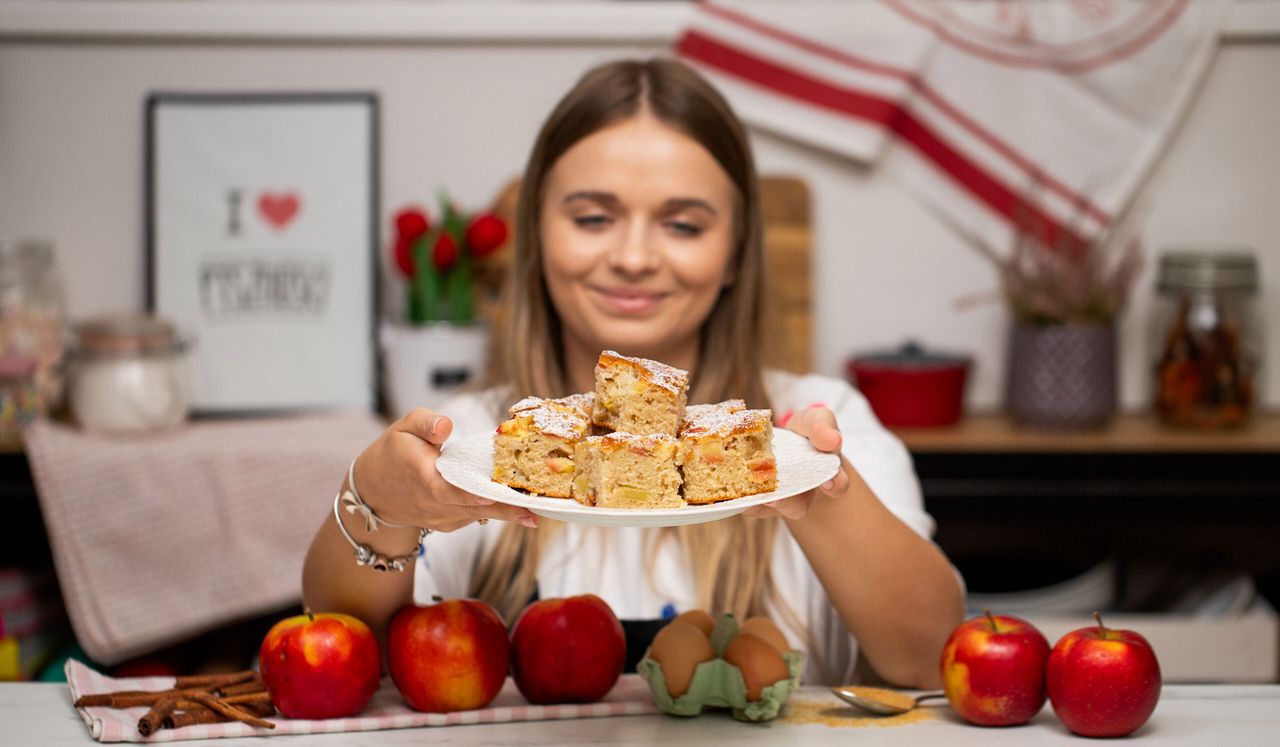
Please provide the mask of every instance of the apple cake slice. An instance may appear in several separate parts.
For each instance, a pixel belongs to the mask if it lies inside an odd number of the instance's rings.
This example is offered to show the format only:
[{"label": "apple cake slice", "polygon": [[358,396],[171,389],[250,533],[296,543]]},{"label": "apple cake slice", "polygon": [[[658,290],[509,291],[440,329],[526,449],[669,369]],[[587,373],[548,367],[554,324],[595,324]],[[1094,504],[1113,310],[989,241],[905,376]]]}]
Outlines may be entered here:
[{"label": "apple cake slice", "polygon": [[542,496],[571,499],[575,467],[573,456],[575,446],[589,435],[590,423],[579,411],[560,405],[543,405],[530,407],[513,413],[513,417],[500,424],[494,438],[492,480]]},{"label": "apple cake slice", "polygon": [[575,446],[577,473],[572,482],[574,499],[586,506],[635,509],[678,508],[685,505],[679,494],[681,484],[678,443],[674,437],[662,434],[633,434],[616,432],[611,434],[587,437]]},{"label": "apple cake slice", "polygon": [[685,423],[680,436],[680,458],[683,466],[684,498],[688,504],[706,504],[771,491],[777,488],[777,470],[772,448],[772,414],[770,410],[734,409],[735,400],[703,407]]},{"label": "apple cake slice", "polygon": [[676,437],[684,417],[689,377],[686,371],[653,360],[624,356],[608,350],[601,353],[595,371],[595,404],[592,418],[595,424],[614,431],[637,434],[663,434]]}]

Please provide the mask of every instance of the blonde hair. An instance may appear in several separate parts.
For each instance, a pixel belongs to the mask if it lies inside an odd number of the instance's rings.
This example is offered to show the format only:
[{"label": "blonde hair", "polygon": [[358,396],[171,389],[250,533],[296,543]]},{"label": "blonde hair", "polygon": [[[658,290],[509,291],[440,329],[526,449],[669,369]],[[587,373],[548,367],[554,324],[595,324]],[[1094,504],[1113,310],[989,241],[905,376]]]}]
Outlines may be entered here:
[{"label": "blonde hair", "polygon": [[[588,71],[557,105],[540,131],[525,171],[516,214],[514,260],[506,276],[501,316],[495,326],[487,386],[509,385],[511,394],[554,397],[568,394],[561,323],[552,304],[542,272],[542,248],[539,219],[545,178],[558,159],[573,145],[594,132],[644,111],[700,143],[727,173],[737,192],[732,281],[723,291],[701,328],[699,352],[689,402],[712,402],[735,397],[746,399],[750,407],[770,407],[763,380],[764,286],[762,224],[755,167],[744,128],[720,94],[689,67],[670,59],[612,62]],[[761,614],[778,600],[769,569],[778,523],[776,519],[749,520],[737,516],[717,522],[660,530],[650,538],[649,548],[666,541],[678,541],[694,574],[700,607],[713,613],[730,612],[742,616]],[[544,521],[537,531],[509,523],[477,569],[471,594],[492,604],[511,623],[534,593],[538,562],[556,523]]]}]

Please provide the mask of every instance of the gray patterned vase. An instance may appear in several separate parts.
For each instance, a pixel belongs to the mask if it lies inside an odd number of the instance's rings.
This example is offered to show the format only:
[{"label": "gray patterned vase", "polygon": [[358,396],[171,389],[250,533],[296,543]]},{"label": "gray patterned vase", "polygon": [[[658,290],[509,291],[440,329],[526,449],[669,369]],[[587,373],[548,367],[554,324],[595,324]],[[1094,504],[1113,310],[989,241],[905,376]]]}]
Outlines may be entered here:
[{"label": "gray patterned vase", "polygon": [[1117,402],[1116,336],[1113,325],[1066,324],[1046,325],[1014,324],[1009,345],[1005,405],[1012,418],[1021,425],[1054,429],[1087,429],[1105,425],[1115,413]]}]

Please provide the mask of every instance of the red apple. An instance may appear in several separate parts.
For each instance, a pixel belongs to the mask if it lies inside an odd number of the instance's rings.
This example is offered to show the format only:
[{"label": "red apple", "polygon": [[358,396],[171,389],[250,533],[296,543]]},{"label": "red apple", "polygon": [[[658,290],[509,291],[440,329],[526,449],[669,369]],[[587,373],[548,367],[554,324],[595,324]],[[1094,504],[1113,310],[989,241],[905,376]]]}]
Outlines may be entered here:
[{"label": "red apple", "polygon": [[610,607],[599,597],[589,594],[567,598],[540,600],[528,606],[515,624],[512,637],[512,673],[518,689],[531,704],[595,702],[604,697],[618,680],[625,662],[626,646],[623,628]]},{"label": "red apple", "polygon": [[313,614],[308,610],[306,614],[285,619],[275,624],[265,636],[260,649],[260,668],[261,676],[275,706],[285,717],[303,719],[324,719],[351,716],[362,710],[378,687],[381,674],[381,661],[378,643],[371,629],[362,621],[349,615],[336,613]]},{"label": "red apple", "polygon": [[966,621],[955,629],[944,646],[941,667],[944,691],[954,710],[970,723],[986,726],[1007,726],[1025,723],[1039,712],[1045,701],[1045,671],[1049,650],[1047,640],[1033,625],[1017,617],[991,614],[988,609],[984,615]]},{"label": "red apple", "polygon": [[1048,695],[1057,716],[1073,733],[1090,737],[1117,737],[1132,733],[1147,721],[1156,707],[1161,691],[1161,673],[1153,649],[1144,637],[1134,631],[1106,629],[1099,614],[1094,612],[1097,625],[1079,629],[1066,634],[1055,645],[1048,659],[1047,682]]},{"label": "red apple", "polygon": [[425,606],[408,605],[399,610],[390,623],[388,633],[388,659],[392,680],[408,704],[417,711],[444,712],[483,708],[494,699],[504,684],[508,669],[509,647],[506,627],[498,614],[491,606],[478,600],[460,599],[443,600],[436,596],[436,604]]}]

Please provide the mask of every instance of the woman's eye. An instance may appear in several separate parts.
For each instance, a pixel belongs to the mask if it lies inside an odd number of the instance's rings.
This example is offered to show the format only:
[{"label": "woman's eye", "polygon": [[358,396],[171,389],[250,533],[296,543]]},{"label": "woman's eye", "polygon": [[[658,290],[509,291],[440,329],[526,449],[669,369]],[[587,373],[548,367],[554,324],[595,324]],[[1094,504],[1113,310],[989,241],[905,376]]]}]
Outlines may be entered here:
[{"label": "woman's eye", "polygon": [[695,224],[682,221],[670,221],[665,225],[677,235],[690,238],[699,236],[703,231],[702,227]]},{"label": "woman's eye", "polygon": [[578,226],[582,228],[593,229],[597,229],[605,227],[610,223],[609,217],[605,215],[586,215],[573,217],[573,222]]}]

